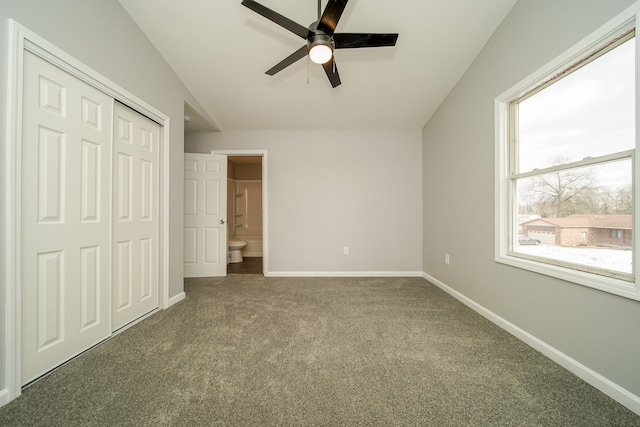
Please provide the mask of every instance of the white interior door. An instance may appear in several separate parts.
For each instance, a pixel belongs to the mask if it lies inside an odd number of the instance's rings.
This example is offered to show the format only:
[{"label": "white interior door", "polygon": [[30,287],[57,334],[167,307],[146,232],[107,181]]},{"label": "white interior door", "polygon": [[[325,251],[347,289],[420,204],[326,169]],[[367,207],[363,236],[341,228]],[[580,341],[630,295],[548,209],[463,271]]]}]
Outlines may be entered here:
[{"label": "white interior door", "polygon": [[102,340],[110,335],[110,197],[111,119],[113,99],[31,53],[24,51],[23,126],[22,130],[21,209],[21,278],[22,318],[21,322],[22,364],[21,381],[25,384]]},{"label": "white interior door", "polygon": [[159,207],[158,202],[159,140],[160,126],[156,123],[123,105],[116,102],[114,108],[113,193],[113,279],[112,296],[113,330],[118,329],[158,307],[158,253]]},{"label": "white interior door", "polygon": [[227,155],[185,153],[184,158],[184,273],[185,277],[213,277],[226,276],[227,256]]}]

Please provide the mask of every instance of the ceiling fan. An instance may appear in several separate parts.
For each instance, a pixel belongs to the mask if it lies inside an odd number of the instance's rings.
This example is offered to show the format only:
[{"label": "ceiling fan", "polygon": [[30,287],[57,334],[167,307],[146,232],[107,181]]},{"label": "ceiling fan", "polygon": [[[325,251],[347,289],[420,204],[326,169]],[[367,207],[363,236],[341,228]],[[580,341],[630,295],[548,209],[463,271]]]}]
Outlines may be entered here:
[{"label": "ceiling fan", "polygon": [[274,75],[285,68],[308,55],[312,62],[322,65],[333,89],[341,84],[333,53],[335,49],[362,48],[388,46],[395,46],[398,37],[397,33],[374,34],[362,33],[335,33],[336,26],[349,0],[329,0],[322,15],[320,0],[318,0],[318,20],[305,27],[252,0],[242,0],[243,5],[306,40],[306,44],[270,69],[265,72],[269,75]]}]

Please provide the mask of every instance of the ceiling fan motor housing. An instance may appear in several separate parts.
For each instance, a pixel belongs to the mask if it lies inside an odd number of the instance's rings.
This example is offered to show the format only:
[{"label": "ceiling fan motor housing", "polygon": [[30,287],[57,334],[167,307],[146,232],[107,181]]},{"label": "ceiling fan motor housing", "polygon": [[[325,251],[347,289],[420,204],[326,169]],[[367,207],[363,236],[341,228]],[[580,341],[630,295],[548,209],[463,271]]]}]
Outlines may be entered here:
[{"label": "ceiling fan motor housing", "polygon": [[[328,54],[332,54],[335,47],[333,39],[330,35],[320,30],[314,30],[310,35],[307,40],[307,45],[309,54],[312,55],[311,52],[314,48],[324,46],[330,50]],[[330,59],[330,55],[326,60]]]}]

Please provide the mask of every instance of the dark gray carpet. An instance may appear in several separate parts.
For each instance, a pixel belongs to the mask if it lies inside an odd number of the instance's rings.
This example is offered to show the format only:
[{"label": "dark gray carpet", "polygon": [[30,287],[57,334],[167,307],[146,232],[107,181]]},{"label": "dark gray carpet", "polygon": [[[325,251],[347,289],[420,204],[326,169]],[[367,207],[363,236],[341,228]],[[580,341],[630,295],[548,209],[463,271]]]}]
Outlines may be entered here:
[{"label": "dark gray carpet", "polygon": [[421,278],[328,279],[268,278],[246,274],[217,279],[186,280],[187,299],[165,311],[161,311],[78,358],[26,389],[20,398],[0,409],[0,425],[78,426],[109,425],[241,426],[276,425],[324,426],[470,426],[639,426],[640,418]]}]

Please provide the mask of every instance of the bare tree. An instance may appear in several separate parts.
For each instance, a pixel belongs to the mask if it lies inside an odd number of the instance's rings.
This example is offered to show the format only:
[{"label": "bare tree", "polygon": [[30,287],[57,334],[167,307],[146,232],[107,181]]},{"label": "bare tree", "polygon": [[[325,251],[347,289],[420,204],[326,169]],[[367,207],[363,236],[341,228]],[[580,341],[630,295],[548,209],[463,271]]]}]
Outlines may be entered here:
[{"label": "bare tree", "polygon": [[580,213],[586,213],[603,214],[612,213],[615,209],[616,201],[614,192],[610,188],[602,187],[597,188],[590,188],[586,189],[578,200],[576,200],[577,208]]},{"label": "bare tree", "polygon": [[607,187],[590,188],[585,191],[579,201],[580,206],[579,210],[583,213],[608,214],[632,214],[632,202],[631,185],[617,188]]},{"label": "bare tree", "polygon": [[563,217],[577,213],[581,213],[581,206],[584,207],[588,195],[593,188],[594,181],[592,171],[586,167],[579,169],[575,169],[558,171],[542,175],[536,176],[529,187],[530,197],[536,200],[537,209],[543,217]]},{"label": "bare tree", "polygon": [[618,188],[615,197],[615,210],[611,213],[622,214],[632,214],[633,202],[632,188],[631,185],[629,185],[622,187]]},{"label": "bare tree", "polygon": [[[563,217],[575,214],[632,214],[633,197],[631,184],[616,188],[607,186],[598,186],[594,168],[590,167],[577,168],[561,170],[527,178],[518,184],[518,214],[529,214],[534,213],[544,217]],[[567,164],[567,159],[559,158],[552,163],[556,165]]]}]

